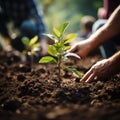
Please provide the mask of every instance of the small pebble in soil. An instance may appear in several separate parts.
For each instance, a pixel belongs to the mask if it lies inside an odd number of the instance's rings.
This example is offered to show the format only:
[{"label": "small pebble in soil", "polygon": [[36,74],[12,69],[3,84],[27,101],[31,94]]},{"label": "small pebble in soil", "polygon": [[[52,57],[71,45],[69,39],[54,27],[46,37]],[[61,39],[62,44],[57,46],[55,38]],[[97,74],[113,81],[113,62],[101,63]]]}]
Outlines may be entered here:
[{"label": "small pebble in soil", "polygon": [[75,82],[80,82],[80,78],[75,78]]},{"label": "small pebble in soil", "polygon": [[19,81],[23,82],[26,78],[24,75],[20,74],[17,76],[18,81]]}]

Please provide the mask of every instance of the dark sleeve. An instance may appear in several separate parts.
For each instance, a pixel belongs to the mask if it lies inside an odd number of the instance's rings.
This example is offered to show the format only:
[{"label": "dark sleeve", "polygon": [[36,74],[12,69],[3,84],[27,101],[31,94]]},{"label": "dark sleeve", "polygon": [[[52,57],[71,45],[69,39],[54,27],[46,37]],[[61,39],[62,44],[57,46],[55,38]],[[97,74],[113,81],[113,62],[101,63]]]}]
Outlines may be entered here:
[{"label": "dark sleeve", "polygon": [[116,9],[119,4],[120,4],[120,0],[104,0],[104,6],[106,13],[105,18],[107,18],[108,20],[109,17],[115,9],[115,7]]},{"label": "dark sleeve", "polygon": [[42,14],[38,12],[36,4],[37,3],[33,0],[30,1],[32,2],[29,1],[30,12],[30,16],[35,19],[38,31],[39,38],[40,36],[41,38],[44,37],[43,34],[44,33],[46,32],[46,28],[44,23]]},{"label": "dark sleeve", "polygon": [[9,39],[9,35],[8,30],[6,26],[7,22],[7,18],[3,11],[2,12],[2,8],[1,7],[0,14],[0,32],[4,37],[8,37]]}]

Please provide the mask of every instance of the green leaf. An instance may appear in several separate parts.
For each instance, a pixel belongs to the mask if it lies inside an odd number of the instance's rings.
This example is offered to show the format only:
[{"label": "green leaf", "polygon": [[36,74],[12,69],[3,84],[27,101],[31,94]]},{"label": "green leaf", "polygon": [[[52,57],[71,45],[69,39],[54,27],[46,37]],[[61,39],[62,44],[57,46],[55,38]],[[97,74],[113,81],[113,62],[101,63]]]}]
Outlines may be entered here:
[{"label": "green leaf", "polygon": [[37,43],[33,45],[33,48],[39,48],[40,47],[40,43]]},{"label": "green leaf", "polygon": [[22,51],[23,54],[27,54],[27,51],[25,50]]},{"label": "green leaf", "polygon": [[36,54],[36,52],[40,50],[40,44],[38,43],[36,44],[34,44],[31,48],[32,53],[35,54]]},{"label": "green leaf", "polygon": [[38,40],[38,36],[35,36],[30,40],[29,45],[30,46],[34,45],[37,41]]},{"label": "green leaf", "polygon": [[42,57],[39,61],[39,63],[57,63],[56,59],[54,57],[50,56],[44,56],[46,57]]},{"label": "green leaf", "polygon": [[69,23],[67,22],[63,23],[59,28],[59,30],[61,34],[61,36],[64,32]]},{"label": "green leaf", "polygon": [[73,67],[72,66],[68,66],[70,67],[66,67],[80,78],[84,77],[83,76],[83,74]]},{"label": "green leaf", "polygon": [[51,34],[42,34],[48,37],[52,40],[56,41],[55,36]]},{"label": "green leaf", "polygon": [[64,51],[69,50],[71,47],[72,46],[64,46]]},{"label": "green leaf", "polygon": [[58,53],[61,53],[59,54],[64,53],[64,49],[63,46],[61,44],[62,47],[60,47],[57,49]]},{"label": "green leaf", "polygon": [[22,43],[27,46],[28,46],[29,42],[29,38],[27,37],[23,37],[22,39]]},{"label": "green leaf", "polygon": [[57,51],[54,45],[49,45],[48,48],[48,53],[53,56],[56,56],[57,52]]},{"label": "green leaf", "polygon": [[62,61],[66,61],[68,58],[67,57],[63,55],[62,57]]},{"label": "green leaf", "polygon": [[60,31],[55,28],[53,28],[53,34],[58,38],[60,38],[61,34]]},{"label": "green leaf", "polygon": [[54,45],[57,51],[57,53],[61,53],[64,52],[64,44],[60,42],[59,42],[55,44]]},{"label": "green leaf", "polygon": [[60,42],[53,44],[56,48],[63,48],[64,44]]},{"label": "green leaf", "polygon": [[64,44],[66,44],[72,42],[74,39],[75,41],[75,39],[77,35],[77,34],[72,33],[70,34],[69,34],[65,36],[65,40]]}]

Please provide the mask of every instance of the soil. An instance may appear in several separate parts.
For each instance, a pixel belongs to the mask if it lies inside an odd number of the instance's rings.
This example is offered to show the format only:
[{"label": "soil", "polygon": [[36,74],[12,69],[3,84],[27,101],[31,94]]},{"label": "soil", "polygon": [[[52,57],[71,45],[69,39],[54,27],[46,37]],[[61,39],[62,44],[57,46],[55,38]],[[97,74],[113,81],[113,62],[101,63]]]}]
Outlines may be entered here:
[{"label": "soil", "polygon": [[[0,120],[120,120],[120,74],[113,76],[107,80],[99,80],[95,82],[90,83],[86,83],[80,82],[80,79],[75,76],[70,72],[66,70],[61,73],[62,78],[60,82],[58,79],[58,71],[56,65],[50,64],[43,64],[35,63],[32,72],[29,64],[22,63],[20,58],[16,55],[6,54],[2,54],[0,57]],[[82,60],[69,60],[66,62],[64,64],[73,66],[83,73],[83,74],[97,61],[101,59],[101,56],[97,55],[93,55],[86,58]]]}]

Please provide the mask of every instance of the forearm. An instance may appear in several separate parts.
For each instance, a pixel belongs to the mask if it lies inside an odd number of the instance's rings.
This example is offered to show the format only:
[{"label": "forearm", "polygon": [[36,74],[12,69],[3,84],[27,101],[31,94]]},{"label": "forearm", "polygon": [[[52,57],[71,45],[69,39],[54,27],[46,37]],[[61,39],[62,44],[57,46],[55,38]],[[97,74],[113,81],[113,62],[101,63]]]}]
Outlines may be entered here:
[{"label": "forearm", "polygon": [[119,33],[120,33],[120,26],[119,22],[120,18],[120,5],[113,13],[105,25],[99,29],[92,35],[91,36],[89,39],[89,41],[88,41],[92,47],[91,46],[91,50],[92,50],[98,47],[106,41],[108,40]]}]

